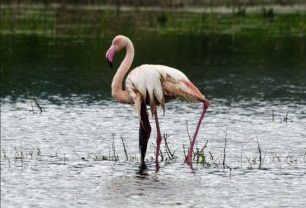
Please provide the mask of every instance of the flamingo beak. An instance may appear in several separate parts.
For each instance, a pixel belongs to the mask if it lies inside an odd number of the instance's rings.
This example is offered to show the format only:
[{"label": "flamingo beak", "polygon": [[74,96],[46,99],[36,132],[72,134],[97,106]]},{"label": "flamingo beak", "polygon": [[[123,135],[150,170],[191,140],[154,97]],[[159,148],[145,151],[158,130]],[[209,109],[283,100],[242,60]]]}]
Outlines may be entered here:
[{"label": "flamingo beak", "polygon": [[107,52],[106,55],[106,59],[108,63],[111,68],[113,67],[113,61],[116,51],[114,46],[111,46]]}]

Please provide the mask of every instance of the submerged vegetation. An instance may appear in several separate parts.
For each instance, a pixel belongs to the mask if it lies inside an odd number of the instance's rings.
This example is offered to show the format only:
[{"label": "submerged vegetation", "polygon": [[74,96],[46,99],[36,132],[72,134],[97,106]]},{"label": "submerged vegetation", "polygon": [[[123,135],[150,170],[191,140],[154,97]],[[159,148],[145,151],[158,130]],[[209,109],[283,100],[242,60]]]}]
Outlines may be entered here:
[{"label": "submerged vegetation", "polygon": [[[292,166],[304,165],[306,162],[306,152],[302,153],[284,153],[284,155],[277,154],[272,151],[263,150],[257,137],[253,138],[241,148],[240,158],[228,158],[227,154],[231,155],[226,148],[227,139],[227,132],[224,139],[224,148],[222,152],[215,152],[208,148],[208,139],[202,147],[196,147],[193,153],[193,164],[197,169],[206,168],[228,169],[230,172],[234,169],[259,169],[264,170],[277,169],[281,169],[287,166]],[[22,170],[27,169],[38,170],[39,166],[36,162],[46,162],[57,165],[69,165],[70,161],[74,160],[58,149],[53,153],[45,153],[38,147],[25,150],[21,143],[20,147],[15,147],[13,152],[9,152],[4,148],[1,149],[1,165],[2,169],[6,167],[11,170],[18,169]],[[115,147],[115,136],[113,133],[113,140],[110,146],[108,153],[80,153],[76,159],[78,164],[84,162],[119,162],[120,164],[127,163],[135,163],[134,166],[138,166],[139,160],[138,155],[129,155],[124,140],[121,136],[122,147]],[[183,147],[183,151],[177,151],[169,143],[168,139],[171,135],[165,134],[163,136],[163,144],[160,153],[160,162],[165,168],[168,164],[183,163],[186,154],[185,145]],[[155,160],[153,156],[146,160],[149,167],[155,165]],[[253,139],[254,146],[251,152],[244,150],[246,144],[250,146]],[[183,152],[185,155],[179,155]]]}]

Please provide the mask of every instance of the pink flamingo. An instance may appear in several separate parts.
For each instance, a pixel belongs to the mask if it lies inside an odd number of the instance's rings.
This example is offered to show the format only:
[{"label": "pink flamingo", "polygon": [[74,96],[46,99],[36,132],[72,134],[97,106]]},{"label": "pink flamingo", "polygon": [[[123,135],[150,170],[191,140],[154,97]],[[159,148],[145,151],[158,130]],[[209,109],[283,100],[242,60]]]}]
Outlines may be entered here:
[{"label": "pink flamingo", "polygon": [[134,48],[130,39],[122,35],[118,35],[113,40],[111,45],[106,54],[106,59],[111,67],[116,52],[126,48],[126,54],[124,59],[120,65],[113,79],[111,87],[112,89],[112,95],[118,102],[128,104],[133,104],[136,114],[140,117],[139,140],[139,147],[141,156],[140,161],[140,170],[146,169],[145,156],[147,148],[147,144],[150,136],[151,130],[146,106],[149,105],[151,110],[152,116],[154,115],[157,132],[157,137],[156,141],[157,145],[156,152],[156,171],[159,171],[159,164],[158,159],[160,151],[160,146],[162,139],[157,112],[157,106],[161,106],[164,111],[166,101],[179,97],[192,102],[203,102],[203,110],[198,123],[187,155],[185,161],[190,167],[192,164],[192,155],[193,149],[198,132],[206,111],[209,105],[208,101],[205,97],[186,76],[184,73],[176,69],[161,65],[142,65],[132,70],[128,75],[125,81],[125,89],[123,89],[122,84],[125,77],[132,64],[134,56]]}]

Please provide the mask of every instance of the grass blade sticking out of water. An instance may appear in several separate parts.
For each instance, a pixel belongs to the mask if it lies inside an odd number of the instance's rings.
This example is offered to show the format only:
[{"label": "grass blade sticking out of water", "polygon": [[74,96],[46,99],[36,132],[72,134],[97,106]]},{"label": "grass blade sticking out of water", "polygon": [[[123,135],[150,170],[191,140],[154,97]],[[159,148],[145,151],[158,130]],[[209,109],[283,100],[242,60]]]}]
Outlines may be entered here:
[{"label": "grass blade sticking out of water", "polygon": [[121,140],[123,145],[124,151],[126,158],[127,161],[129,157],[128,156],[125,143],[124,140],[124,138],[122,137],[120,137]]},{"label": "grass blade sticking out of water", "polygon": [[168,156],[169,160],[175,160],[176,158],[175,153],[174,155],[175,151],[175,150],[172,152],[169,147],[168,142],[168,140],[167,140],[170,136],[169,134],[165,134],[164,133],[163,138],[165,145],[166,150],[165,150]]},{"label": "grass blade sticking out of water", "polygon": [[258,147],[259,157],[259,167],[257,168],[262,169],[262,161],[263,163],[262,158],[262,153],[259,142],[258,137],[257,140]]},{"label": "grass blade sticking out of water", "polygon": [[35,111],[33,106],[32,101],[33,100],[40,112],[41,114],[42,112],[42,108],[39,104],[36,98],[31,95],[27,87],[24,89],[26,89],[27,95],[30,102],[31,107],[31,111],[32,111],[34,115],[35,113]]},{"label": "grass blade sticking out of water", "polygon": [[31,108],[33,110],[31,110],[33,114],[35,114],[34,107],[33,109],[32,99],[30,95],[29,90],[26,88],[27,95],[30,102]]},{"label": "grass blade sticking out of water", "polygon": [[113,155],[114,161],[117,161],[116,153],[115,146],[115,134],[114,133],[112,134],[113,140],[112,145]]},{"label": "grass blade sticking out of water", "polygon": [[223,169],[225,169],[226,162],[225,164],[226,157],[226,152],[227,138],[227,128],[226,130],[224,142],[224,146],[223,157],[223,164],[222,162],[223,166]]}]

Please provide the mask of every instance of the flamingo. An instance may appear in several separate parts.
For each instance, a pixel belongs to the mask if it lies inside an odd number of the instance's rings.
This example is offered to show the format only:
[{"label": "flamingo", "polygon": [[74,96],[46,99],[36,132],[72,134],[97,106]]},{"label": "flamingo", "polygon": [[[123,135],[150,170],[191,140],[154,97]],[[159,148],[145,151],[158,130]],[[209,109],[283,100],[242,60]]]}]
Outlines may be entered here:
[{"label": "flamingo", "polygon": [[154,116],[157,133],[156,143],[157,145],[155,154],[156,172],[159,170],[159,164],[158,159],[160,152],[160,145],[162,140],[157,111],[157,106],[161,106],[165,113],[165,103],[176,98],[182,98],[188,101],[195,102],[203,102],[203,109],[194,134],[186,157],[185,161],[191,168],[192,162],[192,154],[198,132],[206,111],[209,105],[208,101],[195,85],[188,79],[186,75],[177,69],[162,65],[149,65],[147,64],[136,67],[127,75],[125,82],[125,88],[122,87],[124,79],[132,64],[134,56],[134,48],[133,44],[129,38],[122,35],[117,35],[113,40],[111,45],[106,54],[107,61],[112,68],[115,54],[125,48],[126,50],[126,55],[113,78],[111,86],[112,91],[112,95],[119,103],[132,104],[136,114],[139,118],[139,134],[140,170],[146,170],[145,157],[147,148],[147,144],[151,133],[151,128],[147,111],[147,105],[149,105],[153,118]]}]

